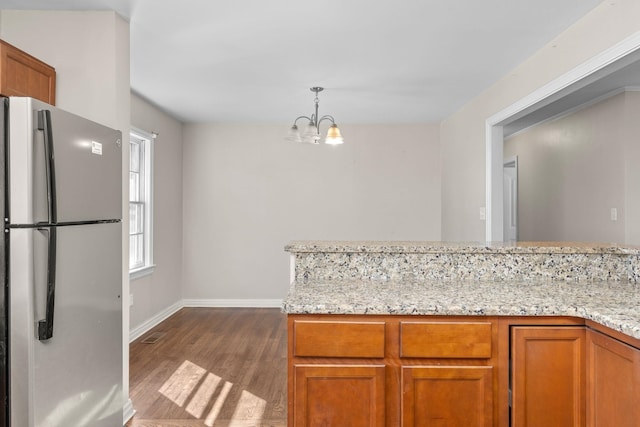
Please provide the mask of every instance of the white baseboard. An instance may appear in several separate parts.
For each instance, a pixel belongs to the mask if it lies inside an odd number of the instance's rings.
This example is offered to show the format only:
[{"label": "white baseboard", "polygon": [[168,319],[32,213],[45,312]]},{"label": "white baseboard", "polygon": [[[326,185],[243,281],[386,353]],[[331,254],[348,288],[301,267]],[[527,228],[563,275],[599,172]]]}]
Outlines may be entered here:
[{"label": "white baseboard", "polygon": [[134,410],[133,405],[131,399],[128,399],[123,408],[123,426],[134,416],[136,411]]},{"label": "white baseboard", "polygon": [[186,299],[182,301],[184,307],[231,307],[244,308],[248,307],[261,308],[280,308],[282,304],[282,299]]},{"label": "white baseboard", "polygon": [[178,301],[160,312],[140,325],[130,330],[129,339],[130,343],[140,337],[148,331],[170,316],[175,313],[183,307],[182,301]]},{"label": "white baseboard", "polygon": [[155,315],[140,325],[130,330],[129,339],[130,343],[143,335],[148,331],[184,307],[228,307],[247,308],[251,307],[260,308],[280,308],[282,304],[282,299],[184,299],[173,304]]}]

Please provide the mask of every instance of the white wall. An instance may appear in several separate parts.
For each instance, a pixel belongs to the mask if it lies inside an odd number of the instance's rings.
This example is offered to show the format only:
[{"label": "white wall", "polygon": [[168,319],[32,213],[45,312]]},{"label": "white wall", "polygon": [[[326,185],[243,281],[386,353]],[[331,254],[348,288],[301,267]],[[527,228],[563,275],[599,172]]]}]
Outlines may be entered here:
[{"label": "white wall", "polygon": [[630,36],[640,30],[640,2],[633,0],[619,0],[615,2],[604,2],[571,27],[554,39],[538,52],[441,123],[442,171],[442,236],[444,240],[462,240],[485,241],[485,223],[479,219],[479,208],[485,205],[485,120],[601,52]]},{"label": "white wall", "polygon": [[[625,225],[628,221],[635,222],[635,218],[628,218],[625,207],[626,170],[625,163],[626,144],[634,144],[637,138],[628,138],[631,114],[627,114],[627,94],[639,97],[637,93],[629,92],[620,94],[569,115],[536,126],[505,140],[504,149],[505,158],[518,155],[518,202],[519,239],[527,241],[572,241],[632,243],[625,241]],[[611,221],[610,208],[617,208],[618,221]],[[636,118],[640,110],[635,110]]]},{"label": "white wall", "polygon": [[[112,11],[75,12],[61,11],[27,11],[1,10],[0,15],[0,38],[53,66],[57,74],[56,106],[122,131],[123,135],[123,146],[127,146],[130,120],[129,91],[129,24]],[[123,310],[123,362],[124,366],[123,381],[125,405],[130,409],[129,392],[128,358],[129,310]],[[123,181],[123,263],[128,262],[128,245],[125,238],[128,228],[128,178]],[[123,307],[128,307],[129,283],[127,273],[123,271]],[[128,170],[128,150],[123,150],[123,174]]]},{"label": "white wall", "polygon": [[182,262],[182,123],[157,108],[138,96],[131,94],[131,125],[141,130],[157,132],[158,136],[154,141],[154,176],[153,199],[154,207],[153,230],[154,262],[156,266],[153,274],[130,281],[130,292],[133,297],[134,304],[130,309],[130,327],[133,332],[158,314],[170,311],[181,300]]},{"label": "white wall", "polygon": [[287,125],[185,124],[184,143],[184,233],[183,295],[188,300],[265,300],[272,304],[285,296],[289,285],[288,255],[283,249],[285,244],[294,239],[329,240],[333,239],[374,240],[440,240],[440,198],[439,133],[437,125],[340,125],[346,142],[343,146],[305,145],[284,141]]},{"label": "white wall", "polygon": [[[113,12],[31,11],[3,10],[0,23],[0,36],[8,42],[56,68],[56,104],[63,109],[112,127],[122,129],[123,109],[128,113],[128,100],[123,103],[122,95],[123,87],[129,87],[129,39],[128,24]],[[128,116],[126,122],[128,127]]]}]

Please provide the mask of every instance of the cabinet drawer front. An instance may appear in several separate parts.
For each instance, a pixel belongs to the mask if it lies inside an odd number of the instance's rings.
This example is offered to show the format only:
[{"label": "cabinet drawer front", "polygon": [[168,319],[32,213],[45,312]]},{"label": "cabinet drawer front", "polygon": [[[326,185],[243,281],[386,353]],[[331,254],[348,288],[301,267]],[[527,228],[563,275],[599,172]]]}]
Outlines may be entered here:
[{"label": "cabinet drawer front", "polygon": [[294,321],[294,341],[293,356],[324,357],[348,357],[355,358],[359,357],[378,358],[384,357],[385,322],[350,322],[320,321]]},{"label": "cabinet drawer front", "polygon": [[436,358],[491,358],[492,348],[492,324],[488,322],[457,322],[453,323],[439,322],[401,322],[400,330],[401,340],[400,357]]}]

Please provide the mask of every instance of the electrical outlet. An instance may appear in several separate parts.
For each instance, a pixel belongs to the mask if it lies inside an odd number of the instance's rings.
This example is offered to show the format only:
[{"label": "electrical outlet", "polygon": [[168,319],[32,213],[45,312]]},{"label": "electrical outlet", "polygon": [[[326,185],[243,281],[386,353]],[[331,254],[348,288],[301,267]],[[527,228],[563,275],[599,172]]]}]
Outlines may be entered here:
[{"label": "electrical outlet", "polygon": [[135,305],[134,304],[133,294],[130,294],[129,297],[129,305],[131,306]]},{"label": "electrical outlet", "polygon": [[486,208],[484,207],[480,207],[479,212],[480,220],[486,220]]},{"label": "electrical outlet", "polygon": [[617,221],[618,219],[618,215],[617,208],[611,208],[610,211],[610,217],[611,221]]}]

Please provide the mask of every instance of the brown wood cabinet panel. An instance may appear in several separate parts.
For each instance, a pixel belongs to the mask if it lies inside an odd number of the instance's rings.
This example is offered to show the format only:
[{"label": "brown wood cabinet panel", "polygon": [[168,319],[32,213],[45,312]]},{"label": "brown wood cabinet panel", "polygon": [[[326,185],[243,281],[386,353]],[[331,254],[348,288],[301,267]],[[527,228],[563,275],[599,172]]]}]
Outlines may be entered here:
[{"label": "brown wood cabinet panel", "polygon": [[54,68],[10,44],[0,40],[0,94],[7,96],[21,96],[32,97],[41,100],[55,106],[55,96],[56,74]]},{"label": "brown wood cabinet panel", "polygon": [[593,330],[588,330],[587,335],[587,363],[588,367],[587,394],[587,427],[637,427],[640,423],[640,350],[634,348]]},{"label": "brown wood cabinet panel", "polygon": [[409,322],[401,321],[400,326],[401,342],[400,357],[426,358],[492,358],[492,323],[488,322]]},{"label": "brown wood cabinet panel", "polygon": [[585,426],[585,327],[531,327],[512,327],[512,427],[546,427],[551,426],[576,427]]},{"label": "brown wood cabinet panel", "polygon": [[436,426],[459,427],[493,427],[493,404],[492,367],[486,366],[463,367],[459,366],[440,366],[418,367],[402,367],[402,427],[423,427]]},{"label": "brown wood cabinet panel", "polygon": [[299,357],[334,357],[357,358],[383,358],[385,354],[385,322],[329,321],[309,321],[295,320],[294,325],[293,338],[294,342],[293,355]]},{"label": "brown wood cabinet panel", "polygon": [[323,427],[327,426],[336,427],[385,427],[385,367],[381,365],[372,366],[324,365],[295,365],[294,370],[295,379],[294,402],[294,427]]}]

